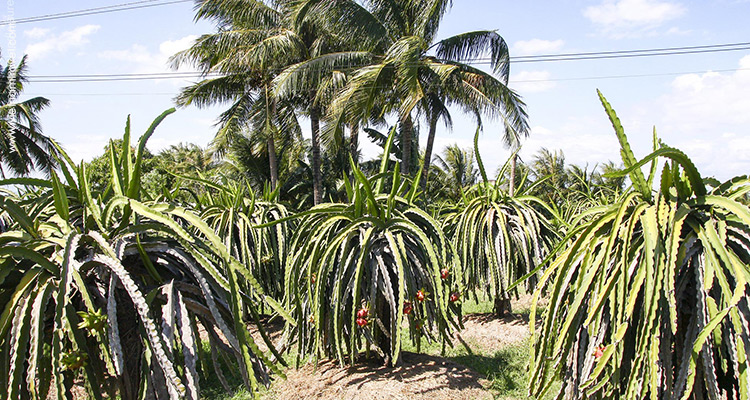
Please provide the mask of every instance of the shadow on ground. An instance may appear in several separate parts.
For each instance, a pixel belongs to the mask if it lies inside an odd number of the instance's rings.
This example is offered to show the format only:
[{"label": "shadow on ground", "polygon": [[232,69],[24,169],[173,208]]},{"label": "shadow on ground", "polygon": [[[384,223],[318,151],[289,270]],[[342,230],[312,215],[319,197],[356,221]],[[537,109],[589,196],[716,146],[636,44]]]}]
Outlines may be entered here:
[{"label": "shadow on ground", "polygon": [[317,367],[308,365],[296,370],[289,370],[286,381],[274,386],[274,396],[278,399],[426,399],[434,400],[460,399],[491,399],[492,395],[482,387],[482,383],[484,376],[459,363],[441,357],[412,353],[403,353],[403,366],[394,368],[382,366],[382,362],[372,361],[363,361],[352,367],[342,367],[332,360],[319,363]]}]

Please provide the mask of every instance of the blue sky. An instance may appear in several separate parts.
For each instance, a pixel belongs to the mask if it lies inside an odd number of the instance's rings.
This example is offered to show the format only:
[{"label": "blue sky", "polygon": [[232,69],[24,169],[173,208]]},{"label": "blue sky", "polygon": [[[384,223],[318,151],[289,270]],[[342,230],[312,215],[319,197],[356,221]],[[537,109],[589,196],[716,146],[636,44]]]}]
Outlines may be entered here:
[{"label": "blue sky", "polygon": [[[715,53],[621,59],[512,64],[510,86],[522,94],[528,106],[532,131],[520,154],[528,162],[541,147],[564,150],[567,162],[591,166],[609,160],[619,161],[619,146],[595,93],[599,87],[619,113],[637,155],[649,153],[653,125],[664,142],[688,153],[704,175],[725,179],[750,171],[750,50]],[[685,1],[671,0],[597,0],[519,1],[457,0],[443,21],[439,38],[477,29],[497,29],[509,44],[512,56],[642,49],[750,42],[750,1],[730,0]],[[168,72],[167,59],[171,54],[188,46],[196,36],[214,29],[208,22],[195,22],[191,2],[142,9],[17,25],[16,55],[29,54],[30,76]],[[51,99],[51,107],[41,114],[44,132],[60,141],[77,161],[99,155],[109,138],[121,136],[127,114],[132,114],[134,134],[142,132],[156,115],[172,106],[172,97],[190,81],[173,79],[153,81],[53,83],[31,82],[23,96],[40,95]],[[154,151],[182,141],[206,145],[215,134],[214,121],[221,107],[201,110],[189,106],[166,119],[148,145]],[[116,4],[126,0],[86,1],[15,1],[12,11],[16,19]],[[489,123],[479,141],[485,162],[492,171],[505,161],[509,153],[501,144],[499,123]],[[437,150],[452,142],[468,148],[475,128],[472,121],[455,110],[453,131],[438,128]],[[0,27],[0,47],[4,61],[9,56],[8,27]],[[366,157],[377,155],[377,148],[362,142]],[[0,5],[4,21],[10,12]]]}]

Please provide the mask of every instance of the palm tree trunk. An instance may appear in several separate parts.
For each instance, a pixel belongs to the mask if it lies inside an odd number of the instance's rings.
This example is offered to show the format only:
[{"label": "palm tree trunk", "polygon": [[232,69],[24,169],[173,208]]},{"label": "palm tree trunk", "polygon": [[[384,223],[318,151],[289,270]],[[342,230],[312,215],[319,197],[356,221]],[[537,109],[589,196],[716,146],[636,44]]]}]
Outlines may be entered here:
[{"label": "palm tree trunk", "polygon": [[410,114],[407,117],[403,119],[402,124],[401,138],[402,146],[402,161],[401,170],[403,174],[408,175],[410,174],[410,170],[412,147],[412,139],[414,126]]},{"label": "palm tree trunk", "polygon": [[426,147],[424,158],[424,164],[422,168],[421,183],[420,182],[423,193],[426,191],[427,183],[431,161],[431,159],[436,131],[437,122],[438,122],[437,118],[432,118],[430,122],[429,128],[429,132]]},{"label": "palm tree trunk", "polygon": [[359,129],[357,124],[352,124],[350,127],[350,153],[353,160],[355,164],[358,164],[359,159],[358,150],[358,137]]},{"label": "palm tree trunk", "polygon": [[278,163],[275,145],[274,137],[270,136],[267,140],[267,146],[269,161],[269,165],[271,185],[271,191],[275,190],[278,184]]},{"label": "palm tree trunk", "polygon": [[515,188],[516,162],[516,157],[515,155],[511,158],[510,167],[510,177],[508,193],[511,198],[514,194]]},{"label": "palm tree trunk", "polygon": [[500,317],[510,316],[512,313],[512,306],[510,297],[506,293],[501,296],[495,297],[494,302],[493,309],[497,316]]},{"label": "palm tree trunk", "polygon": [[320,121],[319,110],[314,105],[310,110],[310,114],[312,138],[312,164],[313,186],[313,196],[314,204],[317,205],[322,202],[322,180],[321,169],[320,146],[319,134],[320,132]]},{"label": "palm tree trunk", "polygon": [[269,91],[268,84],[265,84],[265,96],[266,114],[265,118],[267,139],[267,146],[269,161],[269,168],[271,184],[271,191],[275,190],[278,184],[279,177],[278,176],[278,163],[275,145],[275,130],[272,124],[271,119],[276,111],[276,107],[275,103],[271,103],[271,97],[269,97]]}]

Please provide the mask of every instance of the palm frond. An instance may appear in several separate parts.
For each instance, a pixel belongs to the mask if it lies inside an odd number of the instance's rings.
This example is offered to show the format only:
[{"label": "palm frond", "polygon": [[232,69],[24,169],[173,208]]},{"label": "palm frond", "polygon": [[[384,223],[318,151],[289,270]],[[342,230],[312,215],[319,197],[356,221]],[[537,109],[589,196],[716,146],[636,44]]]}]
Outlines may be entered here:
[{"label": "palm frond", "polygon": [[221,27],[235,26],[265,28],[276,26],[283,16],[279,10],[275,9],[265,2],[256,0],[196,0],[195,9],[196,13],[195,20],[206,19],[216,22]]},{"label": "palm frond", "polygon": [[490,58],[490,66],[495,74],[499,74],[504,83],[508,84],[510,63],[508,46],[504,39],[495,31],[474,31],[460,34],[441,40],[433,45],[437,57],[443,60],[459,62],[468,61],[488,54]]},{"label": "palm frond", "polygon": [[325,0],[303,0],[294,5],[292,17],[297,25],[308,19],[327,26],[329,31],[335,34],[348,44],[354,40],[361,41],[357,47],[366,51],[382,51],[389,46],[394,37],[381,20],[377,18],[365,7],[354,0],[339,0],[334,2]]},{"label": "palm frond", "polygon": [[324,54],[318,57],[302,61],[287,67],[274,78],[274,95],[278,97],[283,98],[300,93],[307,93],[314,92],[317,87],[329,76],[334,73],[340,71],[348,71],[357,66],[370,63],[374,59],[374,55],[368,52],[363,52],[352,51],[348,52],[340,52]]}]

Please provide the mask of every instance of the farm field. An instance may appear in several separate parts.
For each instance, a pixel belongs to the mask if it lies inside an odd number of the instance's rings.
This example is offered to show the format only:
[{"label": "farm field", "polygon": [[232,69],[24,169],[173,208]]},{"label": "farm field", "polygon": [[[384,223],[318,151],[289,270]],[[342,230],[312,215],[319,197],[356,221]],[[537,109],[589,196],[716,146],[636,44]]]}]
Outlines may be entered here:
[{"label": "farm field", "polygon": [[0,400],[230,400],[363,399],[750,400],[750,99],[750,50],[747,1],[601,0],[531,2],[414,0],[79,0],[78,5],[42,0],[38,6],[9,0],[0,30],[0,150]]},{"label": "farm field", "polygon": [[[531,296],[523,295],[518,299],[513,299],[514,315],[499,318],[492,313],[492,303],[482,298],[478,304],[471,299],[465,303],[464,329],[457,333],[453,348],[448,348],[444,356],[440,345],[436,344],[423,347],[423,353],[417,354],[414,347],[410,345],[402,367],[391,368],[382,366],[382,362],[372,361],[350,368],[343,368],[330,361],[323,361],[316,367],[308,363],[298,370],[287,370],[287,380],[276,382],[260,398],[269,400],[298,399],[503,399],[511,400],[526,399],[528,348],[529,337],[528,318]],[[206,396],[207,399],[237,400],[251,398],[242,390],[229,396],[219,387],[211,389],[217,394]],[[270,334],[278,339],[281,333],[275,330]]]}]

